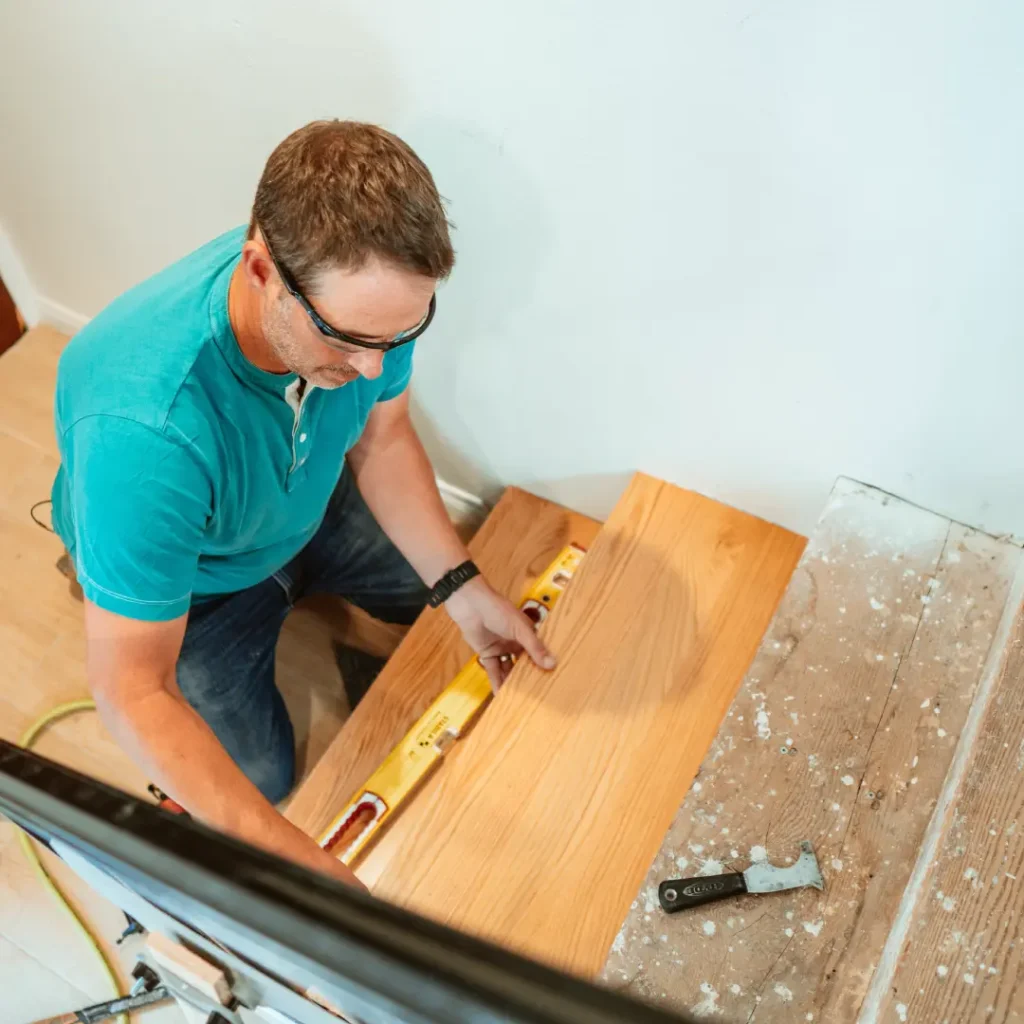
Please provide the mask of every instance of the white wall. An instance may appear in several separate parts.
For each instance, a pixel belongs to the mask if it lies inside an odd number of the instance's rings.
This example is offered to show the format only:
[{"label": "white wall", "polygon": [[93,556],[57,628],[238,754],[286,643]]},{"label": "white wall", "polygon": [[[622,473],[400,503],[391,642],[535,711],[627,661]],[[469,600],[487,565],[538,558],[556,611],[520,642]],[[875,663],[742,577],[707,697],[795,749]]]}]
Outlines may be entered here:
[{"label": "white wall", "polygon": [[640,467],[806,532],[837,473],[850,474],[991,530],[1024,532],[1024,460],[1019,396],[1024,385],[1024,141],[1024,6],[1015,0],[632,0],[431,0],[285,0],[0,1],[0,219],[45,299],[91,315],[124,288],[244,217],[263,159],[281,136],[310,118],[337,115],[377,121],[405,136],[432,166],[458,227],[459,267],[440,298],[437,324],[420,345],[417,378],[421,424],[444,476],[478,493],[512,481],[598,515],[607,512],[629,470]]}]

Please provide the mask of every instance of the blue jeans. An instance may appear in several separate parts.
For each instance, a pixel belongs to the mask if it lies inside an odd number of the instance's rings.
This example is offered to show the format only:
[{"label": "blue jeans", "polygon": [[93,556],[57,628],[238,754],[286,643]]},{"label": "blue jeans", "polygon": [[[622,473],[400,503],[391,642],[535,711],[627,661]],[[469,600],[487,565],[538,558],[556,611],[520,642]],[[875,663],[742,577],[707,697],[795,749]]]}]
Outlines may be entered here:
[{"label": "blue jeans", "polygon": [[380,528],[359,493],[350,471],[346,469],[331,499],[322,525],[307,546],[274,576],[249,589],[192,606],[177,667],[177,681],[186,699],[207,723],[237,764],[271,802],[277,803],[289,793],[295,781],[295,742],[292,724],[274,677],[275,649],[286,616],[301,597],[321,592],[343,597],[375,617],[390,623],[411,624],[425,605],[428,589]]}]

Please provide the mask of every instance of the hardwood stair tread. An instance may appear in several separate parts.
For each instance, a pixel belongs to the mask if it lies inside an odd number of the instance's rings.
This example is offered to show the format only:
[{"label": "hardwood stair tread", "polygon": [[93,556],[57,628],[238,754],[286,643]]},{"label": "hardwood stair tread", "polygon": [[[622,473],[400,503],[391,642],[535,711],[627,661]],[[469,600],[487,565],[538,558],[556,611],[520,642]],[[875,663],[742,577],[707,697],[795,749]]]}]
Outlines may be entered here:
[{"label": "hardwood stair tread", "polygon": [[[725,505],[638,474],[595,539],[576,578],[544,626],[544,635],[561,661],[550,674],[523,661],[468,736],[459,742],[356,868],[379,896],[573,972],[592,976],[600,969],[631,899],[739,684],[804,546],[804,539]],[[368,696],[295,799],[290,816],[310,833],[319,831],[358,788],[435,694],[450,680],[464,657],[448,624],[430,613],[418,622]],[[486,539],[508,573],[515,562],[509,547],[537,548],[521,531],[488,522]],[[589,541],[561,524],[531,564],[538,572],[566,540]]]}]

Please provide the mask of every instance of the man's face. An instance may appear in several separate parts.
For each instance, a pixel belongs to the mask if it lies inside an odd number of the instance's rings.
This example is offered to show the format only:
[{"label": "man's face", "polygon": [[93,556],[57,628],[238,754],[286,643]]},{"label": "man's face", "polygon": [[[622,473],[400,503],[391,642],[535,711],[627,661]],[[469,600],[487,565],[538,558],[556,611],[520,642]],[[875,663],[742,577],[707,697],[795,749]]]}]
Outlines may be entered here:
[{"label": "man's face", "polygon": [[[337,269],[322,272],[314,285],[306,291],[306,297],[325,321],[338,330],[365,341],[384,342],[417,326],[426,315],[436,284],[433,279],[374,260],[356,271]],[[325,339],[296,298],[287,291],[276,272],[268,281],[261,310],[261,325],[265,338],[276,356],[287,368],[315,386],[327,389],[339,387],[361,376],[374,380],[382,372],[384,353]]]}]

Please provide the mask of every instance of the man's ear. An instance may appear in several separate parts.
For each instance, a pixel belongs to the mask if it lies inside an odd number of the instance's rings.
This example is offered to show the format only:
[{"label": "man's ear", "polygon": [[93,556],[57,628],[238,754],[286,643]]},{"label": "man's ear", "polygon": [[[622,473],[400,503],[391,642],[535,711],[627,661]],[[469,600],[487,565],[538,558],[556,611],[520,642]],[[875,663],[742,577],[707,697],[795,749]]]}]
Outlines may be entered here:
[{"label": "man's ear", "polygon": [[243,245],[241,256],[241,261],[244,273],[252,286],[260,290],[264,290],[274,275],[274,266],[264,245],[256,239],[249,239]]}]

